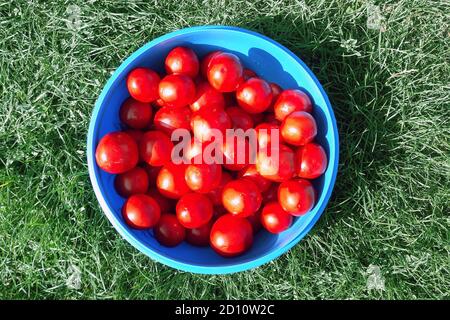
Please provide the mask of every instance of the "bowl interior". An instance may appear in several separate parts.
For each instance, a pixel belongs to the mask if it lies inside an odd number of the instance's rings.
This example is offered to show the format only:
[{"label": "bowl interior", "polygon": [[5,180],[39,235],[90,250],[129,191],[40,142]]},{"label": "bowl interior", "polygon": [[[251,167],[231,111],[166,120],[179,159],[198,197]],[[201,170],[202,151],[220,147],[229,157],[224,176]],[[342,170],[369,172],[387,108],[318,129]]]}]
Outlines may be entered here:
[{"label": "bowl interior", "polygon": [[[325,207],[332,189],[337,168],[337,136],[334,116],[326,96],[315,78],[298,58],[275,42],[258,34],[237,28],[217,27],[198,27],[178,31],[152,41],[134,53],[118,68],[109,81],[98,100],[93,114],[88,141],[88,157],[91,179],[98,199],[105,213],[114,226],[130,243],[149,256],[173,267],[194,272],[211,273],[224,273],[242,270],[257,266],[274,258],[290,248],[306,234],[318,218]],[[120,214],[124,199],[117,194],[113,186],[114,176],[99,169],[94,160],[95,148],[99,141],[106,133],[122,129],[118,114],[119,109],[124,100],[129,97],[125,83],[127,74],[135,67],[144,66],[163,72],[164,58],[171,49],[181,45],[191,47],[200,57],[214,50],[222,50],[234,53],[242,60],[246,67],[253,69],[258,75],[269,81],[278,83],[282,88],[301,88],[309,94],[314,102],[314,114],[319,130],[317,140],[326,150],[329,161],[328,169],[322,177],[313,182],[319,196],[315,208],[306,215],[296,219],[293,225],[286,231],[276,236],[264,231],[257,233],[252,249],[239,257],[231,258],[222,258],[209,248],[200,248],[184,243],[174,248],[168,248],[160,245],[155,239],[151,231],[137,231],[127,227]]]}]

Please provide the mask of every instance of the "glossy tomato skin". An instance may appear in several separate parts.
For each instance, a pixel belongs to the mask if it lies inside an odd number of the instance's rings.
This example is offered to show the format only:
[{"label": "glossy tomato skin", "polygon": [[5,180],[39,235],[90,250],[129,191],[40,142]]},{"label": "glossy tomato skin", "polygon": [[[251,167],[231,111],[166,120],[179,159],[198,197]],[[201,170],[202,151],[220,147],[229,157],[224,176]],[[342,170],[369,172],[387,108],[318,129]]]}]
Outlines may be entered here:
[{"label": "glossy tomato skin", "polygon": [[215,107],[224,109],[225,105],[225,100],[223,94],[212,87],[209,83],[205,81],[201,81],[197,86],[196,92],[196,96],[194,100],[190,105],[191,111],[195,112],[200,110],[203,108],[208,108]]},{"label": "glossy tomato skin", "polygon": [[[250,145],[249,141],[246,139],[239,143],[237,138],[232,139],[225,139],[221,147],[222,151],[223,159],[223,167],[229,170],[234,171],[238,171],[246,167],[251,161],[253,155],[256,154],[256,150],[255,146]],[[240,150],[242,144],[244,150]]]},{"label": "glossy tomato skin", "polygon": [[197,193],[187,193],[181,197],[177,204],[176,208],[176,212],[177,218],[182,225],[186,228],[196,228],[200,227],[204,225],[210,221],[213,215],[213,207],[212,203],[208,197],[204,195]]},{"label": "glossy tomato skin", "polygon": [[221,175],[221,178],[218,186],[209,192],[207,195],[210,199],[212,202],[214,206],[221,206],[222,204],[222,192],[224,187],[228,182],[232,180],[232,179],[231,175],[227,172],[223,171]]},{"label": "glossy tomato skin", "polygon": [[119,195],[126,198],[134,194],[141,194],[145,193],[148,189],[149,185],[149,181],[147,173],[145,169],[138,167],[136,167],[128,171],[117,175],[114,181],[115,189]]},{"label": "glossy tomato skin", "polygon": [[253,231],[254,235],[255,234],[260,230],[262,226],[261,221],[261,210],[258,210],[258,211],[251,215],[246,218],[250,223],[252,227]]},{"label": "glossy tomato skin", "polygon": [[317,134],[317,126],[315,121],[311,114],[301,111],[296,111],[287,116],[283,121],[280,127],[280,132],[283,140],[287,143],[297,146],[301,146],[313,141]]},{"label": "glossy tomato skin", "polygon": [[125,203],[122,209],[122,214],[124,219],[129,226],[136,229],[146,229],[151,228],[156,225],[160,218],[161,213],[160,208],[157,202],[151,197],[147,195],[143,194],[136,194],[129,197]]},{"label": "glossy tomato skin", "polygon": [[239,255],[245,252],[252,246],[253,240],[253,230],[251,224],[247,219],[231,215],[232,214],[225,214],[216,220],[212,227],[210,235],[210,243],[212,248],[219,254],[226,257],[230,257]]},{"label": "glossy tomato skin", "polygon": [[285,90],[280,93],[274,105],[274,112],[277,120],[282,121],[290,114],[295,111],[299,111],[312,112],[312,104],[311,100],[307,94],[302,91],[295,89],[290,90]]},{"label": "glossy tomato skin", "polygon": [[139,146],[140,155],[145,162],[152,166],[161,166],[165,164],[171,160],[171,155],[173,144],[171,140],[167,135],[162,132],[158,131],[148,131],[144,133]]},{"label": "glossy tomato skin", "polygon": [[169,162],[162,167],[158,174],[156,182],[157,187],[160,193],[164,196],[171,199],[178,199],[182,196],[191,191],[185,181],[185,176],[186,164],[176,164]]},{"label": "glossy tomato skin", "polygon": [[308,179],[315,179],[322,175],[326,171],[327,165],[327,156],[324,149],[319,144],[313,143],[306,143],[303,147],[299,147],[296,151],[295,155],[296,157],[296,173],[298,177]]},{"label": "glossy tomato skin", "polygon": [[175,215],[170,213],[162,214],[157,225],[153,228],[154,235],[158,242],[163,245],[169,247],[174,247],[180,244],[185,238],[185,229],[180,223],[177,219]]},{"label": "glossy tomato skin", "polygon": [[192,78],[196,77],[199,71],[199,61],[197,56],[193,50],[189,48],[180,46],[176,47],[170,51],[165,60],[165,69],[168,74],[182,74],[188,76]]},{"label": "glossy tomato skin", "polygon": [[119,116],[122,122],[128,126],[135,129],[142,129],[148,127],[150,124],[152,116],[152,109],[150,104],[138,101],[132,98],[128,98],[122,105],[119,112]]},{"label": "glossy tomato skin", "polygon": [[243,71],[243,76],[244,80],[247,80],[254,77],[258,77],[256,73],[252,70],[247,68],[244,68]]},{"label": "glossy tomato skin", "polygon": [[177,129],[183,129],[190,130],[190,124],[191,112],[188,107],[175,108],[169,107],[161,107],[156,113],[154,119],[154,124],[155,128],[163,132],[170,137],[173,131]]},{"label": "glossy tomato skin", "polygon": [[214,137],[214,133],[213,129],[218,130],[224,137],[227,129],[231,129],[231,121],[227,113],[221,108],[214,107],[212,108],[205,108],[193,113],[190,125],[195,137],[201,142],[209,141]]},{"label": "glossy tomato skin", "polygon": [[137,164],[139,159],[138,146],[134,139],[129,135],[123,132],[111,132],[102,137],[97,146],[95,155],[97,164],[102,170],[112,174],[117,174],[125,172],[134,168]]},{"label": "glossy tomato skin", "polygon": [[145,193],[154,199],[159,205],[160,207],[161,213],[164,213],[173,212],[176,204],[174,200],[163,196],[156,188],[151,188]]},{"label": "glossy tomato skin", "polygon": [[156,72],[150,69],[141,67],[135,69],[131,71],[127,78],[127,87],[130,94],[133,98],[141,102],[151,102],[159,98],[158,91],[158,86],[160,81],[160,77]]},{"label": "glossy tomato skin", "polygon": [[255,127],[256,135],[258,146],[259,149],[270,148],[271,146],[272,137],[275,137],[278,145],[278,147],[275,143],[274,148],[278,148],[281,143],[281,140],[280,129],[279,125],[272,123],[262,122],[264,123],[261,123]]},{"label": "glossy tomato skin", "polygon": [[287,212],[281,207],[279,203],[275,201],[276,202],[271,202],[266,204],[263,209],[261,215],[261,222],[264,228],[268,231],[272,233],[277,234],[282,232],[288,229],[291,225],[293,220],[292,215]]},{"label": "glossy tomato skin", "polygon": [[240,83],[243,81],[243,68],[241,63],[239,59],[236,55],[229,53],[219,53],[211,57],[210,61],[208,66],[207,77],[210,84],[217,90],[223,92],[228,92],[235,91]]},{"label": "glossy tomato skin", "polygon": [[195,246],[208,246],[209,244],[210,233],[212,226],[212,220],[202,226],[197,228],[187,229],[186,230],[186,241],[191,244]]},{"label": "glossy tomato skin", "polygon": [[223,190],[222,195],[222,201],[223,205],[231,214],[242,217],[247,217],[251,215],[257,211],[260,207],[262,202],[262,198],[261,193],[257,186],[254,182],[249,179],[245,178],[240,179],[231,181],[226,184]]},{"label": "glossy tomato skin", "polygon": [[250,164],[238,172],[238,178],[247,178],[253,181],[258,187],[261,193],[263,193],[267,191],[270,187],[272,183],[273,182],[265,178],[260,175],[256,168],[256,165],[252,164]]},{"label": "glossy tomato skin", "polygon": [[189,164],[186,169],[185,175],[185,179],[187,184],[192,191],[200,193],[207,193],[211,191],[216,188],[219,184],[221,180],[222,172],[222,165],[215,163],[209,164],[203,163],[198,164]]},{"label": "glossy tomato skin", "polygon": [[311,210],[314,206],[315,202],[315,193],[314,189],[312,185],[308,180],[302,179],[293,179],[284,182],[280,184],[278,191],[278,199],[279,203],[284,210],[295,216],[300,216],[305,214]]},{"label": "glossy tomato skin", "polygon": [[208,67],[211,60],[213,56],[219,53],[222,53],[222,51],[216,50],[218,51],[213,51],[207,54],[201,61],[201,73],[204,78],[207,79]]},{"label": "glossy tomato skin", "polygon": [[239,85],[236,92],[236,96],[238,104],[247,112],[251,114],[255,114],[263,112],[270,106],[273,96],[272,91],[270,86],[267,82],[262,79],[258,78],[251,78]]},{"label": "glossy tomato skin", "polygon": [[240,108],[236,107],[230,107],[225,110],[230,118],[232,124],[232,128],[235,129],[241,129],[245,131],[249,129],[254,127],[254,125],[253,118],[247,113]]},{"label": "glossy tomato skin", "polygon": [[179,108],[187,106],[193,102],[195,98],[196,92],[195,85],[192,79],[186,75],[180,74],[171,74],[164,77],[159,84],[159,95],[161,99],[165,102],[165,105],[175,108]]},{"label": "glossy tomato skin", "polygon": [[256,162],[256,168],[260,175],[267,179],[272,181],[279,182],[285,181],[293,177],[295,170],[295,161],[294,152],[288,147],[284,145],[280,145],[279,148],[274,150],[274,152],[278,152],[279,157],[277,162],[276,157],[272,157],[270,150],[265,149],[259,150]]}]

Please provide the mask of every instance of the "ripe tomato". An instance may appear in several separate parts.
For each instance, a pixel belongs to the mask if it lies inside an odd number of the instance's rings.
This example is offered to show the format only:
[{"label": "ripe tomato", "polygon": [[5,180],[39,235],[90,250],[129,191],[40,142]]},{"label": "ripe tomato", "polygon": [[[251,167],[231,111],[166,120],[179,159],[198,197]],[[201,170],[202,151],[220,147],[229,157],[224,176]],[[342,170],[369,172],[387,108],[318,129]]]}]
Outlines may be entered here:
[{"label": "ripe tomato", "polygon": [[261,210],[258,210],[258,211],[251,215],[246,218],[250,223],[252,227],[254,235],[255,234],[261,229]]},{"label": "ripe tomato", "polygon": [[279,125],[280,123],[277,119],[276,121],[275,115],[272,113],[265,113],[264,115],[263,122],[268,124],[272,124]]},{"label": "ripe tomato", "polygon": [[231,181],[226,184],[223,190],[222,195],[222,201],[223,205],[228,211],[233,214],[241,217],[245,217],[249,216],[257,211],[260,207],[262,202],[262,198],[261,193],[257,186],[254,182],[249,179],[245,178],[240,179]]},{"label": "ripe tomato", "polygon": [[210,199],[212,202],[214,206],[221,206],[222,204],[222,192],[224,187],[228,182],[232,180],[232,179],[231,175],[227,172],[223,171],[221,175],[221,178],[218,186],[209,192],[207,195]]},{"label": "ripe tomato", "polygon": [[224,137],[227,129],[231,128],[231,121],[227,113],[221,108],[214,107],[212,108],[205,108],[193,113],[190,125],[195,137],[201,142],[210,141],[214,136],[213,129],[219,130]]},{"label": "ripe tomato", "polygon": [[253,232],[251,224],[247,219],[231,215],[232,214],[225,214],[216,220],[211,229],[210,238],[211,247],[219,254],[226,257],[238,256],[250,248],[253,242]]},{"label": "ripe tomato", "polygon": [[119,195],[126,198],[134,194],[141,194],[145,193],[148,189],[149,183],[148,174],[147,176],[146,170],[140,167],[136,167],[128,171],[120,174],[115,177],[114,185],[116,190]]},{"label": "ripe tomato", "polygon": [[215,107],[224,109],[225,105],[225,101],[222,93],[213,88],[208,82],[202,81],[197,85],[196,96],[194,100],[190,105],[190,107],[193,112],[198,111],[205,107],[208,108]]},{"label": "ripe tomato", "polygon": [[153,229],[154,235],[157,241],[161,244],[168,247],[172,247],[176,246],[182,242],[185,238],[185,230],[183,226],[179,222],[174,214],[167,213],[162,215],[157,224]]},{"label": "ripe tomato", "polygon": [[134,129],[127,129],[122,132],[124,132],[129,135],[129,136],[133,138],[139,147],[139,145],[141,140],[144,134],[144,132],[140,130]]},{"label": "ripe tomato", "polygon": [[155,166],[161,166],[170,161],[173,144],[170,138],[165,134],[159,131],[146,131],[141,140],[139,147],[140,154],[143,160],[150,165]]},{"label": "ripe tomato", "polygon": [[175,201],[166,197],[164,197],[156,188],[152,188],[148,190],[146,194],[152,197],[159,204],[161,211],[161,213],[164,213],[173,212],[175,208]]},{"label": "ripe tomato", "polygon": [[325,171],[327,167],[327,158],[326,154],[324,150],[319,144],[313,143],[308,143],[303,146],[298,148],[295,154],[296,158],[296,172],[299,177],[309,179],[314,179],[322,175]]},{"label": "ripe tomato", "polygon": [[278,97],[274,105],[274,112],[276,117],[278,121],[283,121],[285,117],[295,111],[299,111],[312,112],[312,103],[308,95],[301,91],[296,89],[294,90],[284,90]]},{"label": "ripe tomato", "polygon": [[283,210],[283,209],[277,201],[266,204],[262,211],[261,216],[261,222],[264,228],[268,231],[272,233],[277,234],[282,232],[288,229],[292,223],[293,218],[289,213]]},{"label": "ripe tomato", "polygon": [[207,77],[208,67],[211,60],[213,56],[219,53],[222,53],[222,51],[214,51],[209,53],[202,59],[201,64],[201,72],[202,76],[206,79]]},{"label": "ripe tomato", "polygon": [[152,109],[150,104],[138,101],[132,98],[128,98],[122,105],[119,112],[119,116],[122,122],[128,126],[135,129],[142,129],[149,126],[151,121],[152,113]]},{"label": "ripe tomato", "polygon": [[197,228],[187,229],[186,230],[186,241],[191,244],[197,246],[208,246],[209,244],[210,231],[212,227],[212,221],[209,221],[209,222],[202,226]]},{"label": "ripe tomato", "polygon": [[249,129],[254,127],[254,123],[252,117],[247,113],[240,108],[236,107],[230,107],[225,110],[230,118],[232,124],[232,128],[235,129],[241,129],[245,131]]},{"label": "ripe tomato", "polygon": [[157,166],[152,166],[144,162],[141,166],[146,170],[149,180],[149,186],[156,186],[156,180],[158,175],[161,168],[160,166],[156,167]]},{"label": "ripe tomato", "polygon": [[260,113],[258,114],[252,114],[253,122],[254,120],[254,125],[256,126],[262,123],[264,119],[264,113]]},{"label": "ripe tomato", "polygon": [[270,202],[277,201],[278,199],[278,193],[279,183],[272,183],[272,184],[268,190],[262,194],[263,200],[263,204],[266,204]]},{"label": "ripe tomato", "polygon": [[154,199],[147,195],[143,194],[136,194],[129,197],[122,208],[122,214],[124,219],[129,226],[136,229],[144,229],[151,228],[157,223],[160,218],[160,208],[158,204]]},{"label": "ripe tomato", "polygon": [[127,87],[130,94],[133,98],[139,101],[144,102],[151,102],[159,98],[158,91],[158,87],[160,80],[159,75],[154,71],[150,69],[141,67],[142,68],[137,68],[131,71],[127,78]]},{"label": "ripe tomato", "polygon": [[247,80],[253,77],[258,77],[256,73],[252,70],[247,68],[244,68],[243,71],[243,76],[244,80]]},{"label": "ripe tomato", "polygon": [[[271,123],[267,123],[263,122],[256,126],[255,130],[259,149],[270,148],[271,146],[271,142],[272,136],[276,137],[277,135],[278,139],[277,142],[279,146],[281,142],[281,136],[279,131],[280,129],[278,125],[276,124]],[[276,144],[273,148],[277,148]]]},{"label": "ripe tomato", "polygon": [[312,185],[308,180],[302,179],[293,179],[284,182],[280,184],[278,191],[278,200],[282,208],[286,211],[295,216],[300,216],[305,214],[310,211],[313,207],[315,202],[315,193],[314,189]]},{"label": "ripe tomato", "polygon": [[176,165],[171,162],[169,162],[162,167],[157,177],[156,184],[159,191],[163,196],[173,199],[178,199],[182,196],[191,191],[184,180],[186,165],[184,164],[180,164]]},{"label": "ripe tomato", "polygon": [[260,175],[267,179],[272,181],[279,182],[285,181],[289,179],[294,175],[295,167],[294,154],[292,150],[288,147],[284,145],[280,145],[278,150],[277,148],[274,152],[278,152],[278,160],[270,154],[270,149],[263,149],[258,152],[256,163],[256,168]]},{"label": "ripe tomato", "polygon": [[112,174],[117,174],[125,172],[133,168],[137,165],[139,157],[138,146],[131,136],[123,132],[111,132],[102,137],[97,146],[95,155],[97,164],[102,170]]},{"label": "ripe tomato", "polygon": [[170,51],[165,60],[165,68],[167,73],[181,74],[188,76],[192,78],[196,77],[199,71],[199,61],[197,56],[193,50],[189,48],[179,46],[181,47],[176,47]]},{"label": "ripe tomato", "polygon": [[317,126],[315,121],[311,114],[301,111],[296,111],[287,116],[283,121],[280,128],[282,139],[286,142],[290,144],[298,146],[306,144],[313,141],[313,140],[317,134]]},{"label": "ripe tomato", "polygon": [[212,203],[207,196],[197,193],[189,193],[182,196],[178,202],[176,206],[176,214],[179,221],[185,228],[196,228],[200,227],[204,225],[210,221],[213,215],[213,207]]},{"label": "ripe tomato", "polygon": [[273,97],[272,91],[270,86],[267,82],[262,79],[258,78],[251,78],[239,85],[236,92],[236,96],[239,106],[243,108],[247,112],[253,114],[264,112],[270,105]]},{"label": "ripe tomato", "polygon": [[166,105],[175,108],[180,108],[188,105],[194,101],[196,92],[195,85],[192,79],[186,75],[180,74],[171,74],[164,77],[159,84],[159,95]]},{"label": "ripe tomato", "polygon": [[210,84],[216,89],[222,92],[228,92],[235,91],[238,86],[243,80],[243,68],[241,63],[239,59],[236,55],[229,53],[219,53],[211,57],[210,61],[208,66],[207,77]]},{"label": "ripe tomato", "polygon": [[270,187],[272,183],[270,180],[268,180],[260,175],[257,170],[255,165],[251,164],[242,169],[238,174],[238,178],[244,178],[244,177],[252,180],[258,187],[261,193],[266,192]]},{"label": "ripe tomato", "polygon": [[[242,169],[248,165],[251,161],[253,156],[256,155],[256,150],[255,146],[249,144],[248,139],[242,140],[242,143],[238,143],[238,139],[236,137],[233,139],[227,139],[222,143],[223,166],[227,169],[233,171],[238,171]],[[241,144],[244,149],[241,149]]]},{"label": "ripe tomato", "polygon": [[225,103],[225,107],[227,107],[236,106],[237,104],[235,93],[236,92],[224,92],[226,93],[222,93],[224,98]]},{"label": "ripe tomato", "polygon": [[188,107],[175,108],[169,107],[161,107],[156,113],[154,119],[154,124],[155,128],[165,133],[170,137],[173,131],[180,128],[183,129],[190,130],[190,124],[191,112]]},{"label": "ripe tomato", "polygon": [[211,191],[218,186],[221,180],[222,172],[222,165],[214,163],[212,164],[200,163],[202,164],[189,164],[186,169],[185,175],[185,179],[187,184],[191,190],[200,193],[207,193]]}]

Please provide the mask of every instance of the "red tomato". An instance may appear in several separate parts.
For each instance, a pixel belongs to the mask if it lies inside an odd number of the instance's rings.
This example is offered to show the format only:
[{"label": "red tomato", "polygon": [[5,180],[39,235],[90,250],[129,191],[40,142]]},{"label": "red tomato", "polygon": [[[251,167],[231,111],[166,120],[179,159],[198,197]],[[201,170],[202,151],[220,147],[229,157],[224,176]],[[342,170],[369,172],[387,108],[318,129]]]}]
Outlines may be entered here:
[{"label": "red tomato", "polygon": [[214,51],[209,53],[202,59],[201,64],[201,72],[202,76],[206,79],[207,77],[208,67],[211,60],[213,56],[219,53],[222,53],[222,51]]},{"label": "red tomato", "polygon": [[238,104],[247,112],[253,114],[264,112],[270,105],[273,97],[272,91],[270,86],[267,82],[262,79],[258,78],[250,78],[239,86],[236,92],[236,96]]},{"label": "red tomato", "polygon": [[249,179],[245,178],[240,179],[231,181],[226,184],[223,190],[222,195],[222,201],[223,205],[228,211],[233,214],[241,217],[245,217],[249,216],[257,211],[260,207],[262,202],[262,198],[261,193],[257,186],[254,182]]},{"label": "red tomato", "polygon": [[278,200],[283,209],[291,214],[295,216],[300,216],[305,214],[310,211],[313,207],[315,202],[315,193],[314,189],[312,185],[308,180],[302,179],[293,179],[284,182],[280,184],[278,191]]},{"label": "red tomato", "polygon": [[243,68],[241,63],[239,59],[236,55],[229,53],[219,53],[211,57],[210,61],[208,66],[207,77],[210,84],[216,89],[222,92],[228,92],[235,91],[238,86],[243,80]]},{"label": "red tomato", "polygon": [[159,204],[161,211],[161,213],[173,212],[175,208],[175,201],[171,199],[165,197],[155,188],[153,188],[148,190],[146,194],[152,197]]},{"label": "red tomato", "polygon": [[173,199],[178,199],[182,196],[191,191],[184,180],[185,174],[186,165],[182,164],[177,165],[172,163],[173,162],[169,162],[162,167],[158,175],[156,183],[159,191],[163,196]]},{"label": "red tomato", "polygon": [[313,179],[317,178],[322,175],[325,171],[327,167],[327,157],[325,152],[323,148],[319,144],[313,143],[309,143],[301,147],[299,147],[295,153],[296,159],[297,174],[300,178]]},{"label": "red tomato", "polygon": [[145,193],[148,189],[149,185],[149,181],[148,176],[145,169],[138,167],[136,167],[128,171],[117,175],[114,182],[115,188],[118,194],[125,198],[131,195],[136,194],[140,194]]},{"label": "red tomato", "polygon": [[288,143],[297,146],[304,145],[308,143],[313,141],[317,134],[317,126],[315,121],[311,114],[301,111],[296,111],[287,116],[283,121],[280,127],[281,135],[283,140]]},{"label": "red tomato", "polygon": [[128,98],[122,105],[119,112],[120,119],[123,123],[132,128],[137,129],[142,129],[149,126],[151,121],[152,113],[152,109],[150,104],[138,101],[132,98]]},{"label": "red tomato", "polygon": [[157,223],[160,218],[160,208],[158,204],[154,199],[147,195],[143,194],[136,194],[129,197],[122,208],[122,214],[124,219],[129,226],[136,229],[146,229],[151,228]]},{"label": "red tomato", "polygon": [[186,229],[186,241],[191,244],[197,246],[208,246],[209,244],[210,231],[212,227],[212,220],[204,225],[198,228]]},{"label": "red tomato", "polygon": [[175,108],[180,108],[188,105],[194,101],[196,93],[195,85],[192,79],[186,75],[178,74],[172,74],[164,77],[159,84],[159,95],[166,105]]},{"label": "red tomato", "polygon": [[248,79],[253,77],[257,77],[257,75],[253,70],[246,68],[244,68],[243,71],[243,76],[244,80],[248,80]]},{"label": "red tomato", "polygon": [[150,69],[140,67],[142,68],[137,68],[131,71],[127,78],[127,87],[130,94],[133,98],[139,101],[144,102],[151,102],[159,98],[158,91],[158,87],[160,80],[159,75],[154,71]]},{"label": "red tomato", "polygon": [[179,221],[185,228],[196,228],[200,227],[204,225],[210,221],[213,215],[213,207],[212,203],[207,196],[197,193],[189,193],[182,196],[178,202],[176,208],[176,214]]},{"label": "red tomato", "polygon": [[176,246],[182,242],[185,238],[185,230],[183,226],[179,222],[174,214],[167,213],[162,215],[157,224],[153,229],[154,235],[157,241],[161,244],[168,247],[172,247]]},{"label": "red tomato", "polygon": [[249,129],[254,127],[254,123],[252,117],[247,113],[240,108],[236,107],[230,107],[225,110],[230,118],[232,124],[232,128],[235,129],[241,129],[245,131]]},{"label": "red tomato", "polygon": [[288,229],[292,223],[293,218],[288,212],[284,211],[278,202],[271,202],[266,204],[262,211],[261,216],[261,222],[264,228],[268,231],[272,233],[277,234],[282,232]]},{"label": "red tomato", "polygon": [[[255,127],[256,133],[256,135],[259,149],[270,148],[271,146],[271,140],[272,136],[278,136],[278,140],[277,142],[279,146],[281,142],[281,136],[279,131],[280,129],[278,125],[277,124],[267,123],[262,123]],[[273,148],[277,148],[276,144]]]},{"label": "red tomato", "polygon": [[244,177],[252,180],[258,187],[261,193],[266,192],[270,187],[272,183],[270,180],[268,180],[260,175],[257,170],[255,165],[251,164],[241,170],[238,174],[238,178],[242,178]]},{"label": "red tomato", "polygon": [[211,191],[218,186],[221,180],[222,172],[222,165],[214,163],[212,164],[200,163],[202,164],[189,164],[186,169],[185,175],[185,179],[187,184],[191,190],[200,193],[207,193]]},{"label": "red tomato", "polygon": [[263,200],[263,204],[266,204],[273,201],[277,201],[278,199],[278,190],[279,184],[277,183],[273,183],[267,191],[262,194]]},{"label": "red tomato", "polygon": [[280,145],[276,152],[278,151],[278,160],[270,154],[270,149],[263,149],[259,151],[256,162],[256,166],[257,170],[261,176],[272,181],[279,182],[285,181],[289,179],[294,175],[295,167],[294,154],[292,150],[288,147],[284,145]]},{"label": "red tomato", "polygon": [[207,195],[213,203],[213,205],[217,206],[221,206],[222,204],[222,192],[224,187],[228,182],[232,180],[232,179],[231,175],[227,172],[223,171],[221,177],[219,185],[208,193]]},{"label": "red tomato", "polygon": [[274,112],[276,117],[278,121],[283,121],[285,117],[295,111],[301,111],[312,112],[312,103],[308,95],[301,91],[296,89],[294,90],[284,90],[278,97],[274,105]]},{"label": "red tomato", "polygon": [[237,104],[235,93],[236,92],[224,92],[226,93],[222,93],[224,98],[225,103],[225,107],[227,107],[236,106]]},{"label": "red tomato", "polygon": [[208,108],[215,107],[224,109],[225,105],[225,101],[222,93],[213,88],[208,82],[202,81],[197,86],[196,92],[196,96],[194,100],[191,104],[190,107],[193,112],[198,111],[205,107]]},{"label": "red tomato", "polygon": [[160,98],[159,98],[153,102],[152,105],[157,108],[160,108],[166,106],[166,103]]},{"label": "red tomato", "polygon": [[254,125],[256,126],[262,123],[264,119],[264,113],[260,113],[258,114],[252,114],[253,122],[254,120]]},{"label": "red tomato", "polygon": [[112,174],[117,174],[125,172],[133,168],[137,165],[139,157],[138,146],[131,136],[123,132],[111,132],[102,137],[97,146],[95,155],[97,164],[102,170]]},{"label": "red tomato", "polygon": [[[242,141],[244,143],[238,143],[238,139],[234,137],[234,140],[230,139],[230,140],[226,139],[222,144],[223,166],[227,169],[233,171],[238,171],[242,169],[248,165],[252,161],[252,156],[256,154],[256,150],[255,146],[251,146],[248,140],[246,139]],[[241,144],[244,149],[241,149]]]},{"label": "red tomato", "polygon": [[281,87],[277,84],[272,82],[273,83],[269,83],[270,86],[272,91],[273,96],[272,101],[272,105],[274,104],[281,93],[283,91]]},{"label": "red tomato", "polygon": [[274,124],[278,126],[280,123],[277,119],[276,121],[275,115],[272,113],[267,113],[265,114],[264,115],[263,122],[269,124]]},{"label": "red tomato", "polygon": [[196,77],[199,71],[199,61],[197,56],[193,50],[189,48],[180,46],[175,48],[170,51],[165,60],[165,68],[168,74],[174,73],[175,74],[182,74],[188,76],[192,78]]},{"label": "red tomato", "polygon": [[219,254],[226,257],[236,256],[243,253],[251,247],[253,242],[253,232],[251,224],[247,219],[234,216],[230,214],[225,214],[216,220],[211,229],[210,238],[211,247]]},{"label": "red tomato", "polygon": [[140,154],[143,160],[150,165],[155,166],[161,166],[170,161],[173,144],[170,138],[165,134],[159,131],[147,131],[143,136],[140,143],[139,148]]},{"label": "red tomato", "polygon": [[188,107],[175,108],[169,107],[161,107],[156,113],[154,119],[154,124],[155,128],[161,131],[170,136],[175,129],[183,129],[190,130],[190,124],[191,112]]},{"label": "red tomato", "polygon": [[144,162],[142,165],[142,167],[146,170],[149,180],[149,186],[156,186],[156,180],[158,175],[161,168],[159,165],[158,167],[152,166]]},{"label": "red tomato", "polygon": [[220,217],[226,214],[228,214],[228,212],[221,204],[214,207],[214,211],[212,221],[215,221]]},{"label": "red tomato", "polygon": [[251,215],[246,218],[250,223],[252,227],[254,235],[255,234],[261,229],[261,212],[260,210]]},{"label": "red tomato", "polygon": [[227,129],[231,128],[231,121],[227,113],[221,108],[214,107],[212,108],[205,108],[193,113],[190,125],[195,137],[201,142],[210,141],[214,136],[213,129],[219,130],[224,137]]},{"label": "red tomato", "polygon": [[132,129],[127,129],[122,132],[128,133],[127,134],[134,139],[138,146],[139,146],[141,140],[144,134],[144,132],[140,130]]}]

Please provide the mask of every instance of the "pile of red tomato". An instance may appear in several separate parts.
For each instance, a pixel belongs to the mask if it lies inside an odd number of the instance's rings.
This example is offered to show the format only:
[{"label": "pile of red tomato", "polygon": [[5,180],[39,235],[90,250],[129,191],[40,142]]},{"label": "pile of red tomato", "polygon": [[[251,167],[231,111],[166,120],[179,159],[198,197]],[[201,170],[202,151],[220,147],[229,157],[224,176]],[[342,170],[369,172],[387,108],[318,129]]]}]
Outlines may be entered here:
[{"label": "pile of red tomato", "polygon": [[[159,74],[149,68],[139,67],[129,73],[126,84],[131,97],[126,100],[121,107],[119,116],[126,128],[122,131],[108,133],[99,142],[96,151],[96,160],[99,167],[108,173],[115,174],[115,188],[119,195],[126,199],[122,209],[122,217],[132,229],[153,229],[154,237],[164,246],[175,246],[184,241],[197,246],[210,246],[219,254],[227,257],[239,255],[251,247],[254,235],[262,227],[272,233],[280,233],[291,226],[294,217],[304,215],[313,208],[317,195],[310,181],[323,174],[327,166],[327,158],[324,149],[314,141],[318,127],[311,113],[313,106],[308,94],[296,89],[283,90],[279,85],[267,82],[256,75],[252,70],[244,68],[239,58],[233,54],[220,51],[210,52],[200,61],[194,51],[186,47],[177,47],[170,51],[165,60],[166,74],[162,79]],[[170,134],[177,128],[189,129],[201,143],[200,150],[211,140],[211,129],[217,129],[224,133],[228,129],[255,129],[259,150],[271,145],[269,131],[279,130],[279,165],[275,169],[264,153],[257,153],[255,164],[235,163],[235,153],[224,143],[221,157],[232,159],[224,164],[189,163],[175,164],[170,157],[174,146]],[[192,158],[196,154],[193,146]]]}]

